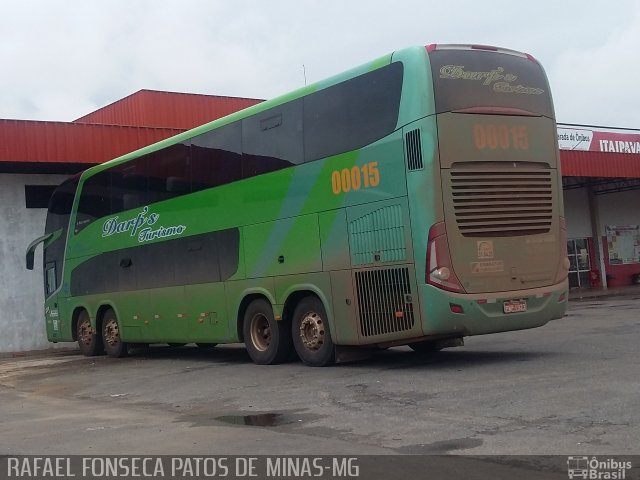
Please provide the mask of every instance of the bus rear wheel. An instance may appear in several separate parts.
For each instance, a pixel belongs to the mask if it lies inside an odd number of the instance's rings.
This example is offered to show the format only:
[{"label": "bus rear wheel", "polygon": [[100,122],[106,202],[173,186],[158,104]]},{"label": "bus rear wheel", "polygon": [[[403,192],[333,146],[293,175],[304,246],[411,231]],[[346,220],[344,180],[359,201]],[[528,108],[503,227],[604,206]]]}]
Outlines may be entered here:
[{"label": "bus rear wheel", "polygon": [[117,317],[115,313],[112,309],[108,309],[103,316],[102,327],[102,338],[105,351],[109,357],[120,358],[126,356],[128,352],[128,347],[126,343],[122,341],[120,334],[120,329]]},{"label": "bus rear wheel", "polygon": [[326,313],[323,303],[316,296],[309,296],[302,299],[295,308],[292,325],[292,334],[294,347],[302,362],[310,366],[325,366],[332,365],[335,361],[335,347],[332,341]]},{"label": "bus rear wheel", "polygon": [[287,359],[291,350],[291,338],[290,333],[283,321],[275,321],[273,310],[270,303],[263,299],[256,299],[250,303],[245,312],[243,326],[244,340],[248,353],[255,364],[274,364],[281,363]]},{"label": "bus rear wheel", "polygon": [[78,317],[76,329],[76,336],[80,352],[86,356],[95,356],[103,353],[102,337],[93,329],[87,310],[83,310]]}]

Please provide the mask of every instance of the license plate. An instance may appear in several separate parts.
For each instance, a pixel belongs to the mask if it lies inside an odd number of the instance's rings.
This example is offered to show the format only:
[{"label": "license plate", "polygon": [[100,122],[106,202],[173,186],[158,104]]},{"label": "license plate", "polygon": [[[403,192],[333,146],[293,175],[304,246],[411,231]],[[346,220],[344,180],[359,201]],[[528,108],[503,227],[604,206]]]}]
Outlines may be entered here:
[{"label": "license plate", "polygon": [[504,314],[520,312],[523,312],[527,310],[527,304],[526,300],[515,300],[513,301],[508,301],[504,302],[503,307]]}]

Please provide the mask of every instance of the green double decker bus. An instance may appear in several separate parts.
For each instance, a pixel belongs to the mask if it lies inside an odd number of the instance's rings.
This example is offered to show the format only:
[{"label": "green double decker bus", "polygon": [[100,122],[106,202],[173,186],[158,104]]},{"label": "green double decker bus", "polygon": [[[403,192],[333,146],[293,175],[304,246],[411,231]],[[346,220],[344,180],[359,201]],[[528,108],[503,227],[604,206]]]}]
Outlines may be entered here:
[{"label": "green double decker bus", "polygon": [[405,345],[422,352],[461,344],[464,336],[531,328],[563,316],[567,307],[568,267],[560,169],[553,104],[544,70],[531,55],[485,45],[435,45],[403,49],[327,80],[249,108],[92,168],[58,186],[50,201],[44,236],[34,241],[27,249],[27,268],[33,268],[35,247],[43,242],[46,329],[50,342],[77,341],[84,355],[124,356],[131,344],[194,343],[203,346],[243,341],[254,363],[271,364],[287,360],[295,353],[308,365],[323,366],[371,349]]}]

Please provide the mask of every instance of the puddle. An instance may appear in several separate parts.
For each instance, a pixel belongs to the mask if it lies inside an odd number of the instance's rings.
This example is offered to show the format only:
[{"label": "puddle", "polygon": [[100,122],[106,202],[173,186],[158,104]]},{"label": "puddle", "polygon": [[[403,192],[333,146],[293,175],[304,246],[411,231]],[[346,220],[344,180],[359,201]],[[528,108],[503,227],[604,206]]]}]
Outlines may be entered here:
[{"label": "puddle", "polygon": [[220,415],[221,412],[212,412],[205,410],[192,410],[181,415],[179,421],[188,422],[195,427],[202,427],[206,426],[219,427],[221,423],[234,426],[273,427],[285,427],[291,429],[306,427],[312,422],[322,417],[318,415],[305,413],[294,410],[277,413],[272,412],[260,413],[252,413],[235,411],[234,414]]},{"label": "puddle", "polygon": [[216,417],[215,420],[226,423],[236,425],[270,427],[294,423],[296,421],[288,418],[281,414],[275,413],[262,413],[264,414],[242,415],[233,415]]}]

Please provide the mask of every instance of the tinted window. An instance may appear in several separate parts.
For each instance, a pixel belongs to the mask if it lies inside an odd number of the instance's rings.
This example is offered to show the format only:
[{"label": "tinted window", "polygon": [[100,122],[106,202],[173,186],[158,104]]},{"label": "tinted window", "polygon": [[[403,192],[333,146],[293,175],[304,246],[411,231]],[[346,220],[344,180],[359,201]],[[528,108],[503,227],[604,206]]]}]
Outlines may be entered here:
[{"label": "tinted window", "polygon": [[191,190],[191,184],[190,157],[189,146],[185,144],[176,144],[145,156],[140,166],[141,170],[148,180],[148,203],[153,203],[189,193]]},{"label": "tinted window", "polygon": [[128,210],[138,208],[149,204],[148,186],[149,182],[148,176],[147,157],[145,156],[117,166],[111,169],[113,196],[121,199],[116,203],[120,210]]},{"label": "tinted window", "polygon": [[488,107],[517,108],[549,117],[554,117],[545,74],[538,63],[529,59],[515,55],[479,50],[435,50],[429,54],[433,78],[437,113],[475,107]]},{"label": "tinted window", "polygon": [[56,189],[50,199],[48,209],[45,229],[45,233],[51,233],[61,228],[67,229],[72,208],[74,198],[78,183],[77,177],[66,181]]},{"label": "tinted window", "polygon": [[86,180],[83,185],[78,206],[75,231],[78,232],[97,219],[111,214],[112,210],[111,205],[111,173],[108,169],[94,175]]},{"label": "tinted window", "polygon": [[312,160],[360,148],[389,134],[396,128],[402,87],[403,67],[401,63],[397,62],[339,84],[314,93],[304,98],[304,145],[306,162]]},{"label": "tinted window", "polygon": [[241,123],[234,123],[206,133],[193,138],[191,147],[192,181],[192,192],[229,183],[241,179],[241,154],[242,146]]},{"label": "tinted window", "polygon": [[243,178],[246,178],[302,163],[304,159],[302,130],[303,132],[302,113],[303,102],[299,99],[242,120]]},{"label": "tinted window", "polygon": [[401,62],[390,65],[242,120],[195,137],[189,142],[170,146],[93,175],[84,182],[78,208],[76,233],[97,219],[193,192],[270,172],[308,161],[360,148],[391,133],[396,128],[402,85],[403,68]]},{"label": "tinted window", "polygon": [[78,184],[78,178],[73,178],[60,185],[54,192],[50,199],[45,228],[45,233],[54,233],[60,231],[56,239],[44,248],[45,294],[47,297],[56,290],[61,283],[63,261],[68,229],[71,212],[75,194]]},{"label": "tinted window", "polygon": [[138,158],[93,175],[84,182],[79,202],[75,231],[77,233],[97,219],[171,198],[191,192],[190,147],[186,144],[177,144]]},{"label": "tinted window", "polygon": [[[240,240],[239,229],[233,228],[226,230],[218,231],[106,252],[92,257],[78,266],[71,272],[70,287],[71,295],[84,295],[111,292],[135,290],[226,281],[237,272],[239,261],[239,250]],[[121,265],[124,259],[129,264],[125,269]]]}]

